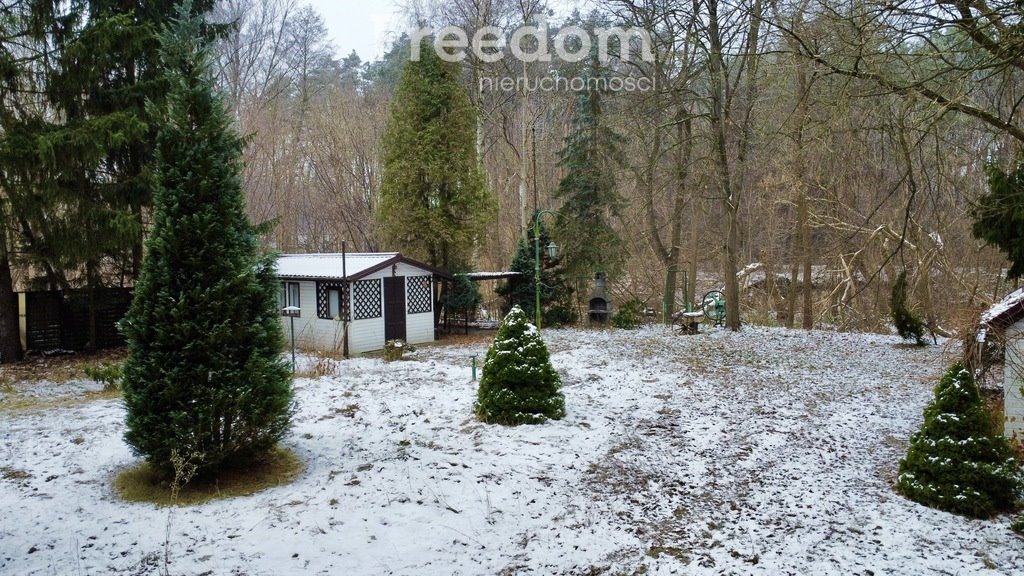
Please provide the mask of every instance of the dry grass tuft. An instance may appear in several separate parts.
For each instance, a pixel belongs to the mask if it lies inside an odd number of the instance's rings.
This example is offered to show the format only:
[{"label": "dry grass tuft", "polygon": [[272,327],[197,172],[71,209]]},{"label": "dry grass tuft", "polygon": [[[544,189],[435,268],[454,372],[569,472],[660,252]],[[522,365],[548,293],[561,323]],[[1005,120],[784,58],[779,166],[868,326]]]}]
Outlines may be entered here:
[{"label": "dry grass tuft", "polygon": [[22,470],[4,466],[0,466],[0,477],[7,480],[14,481],[30,479],[33,476],[27,472]]},{"label": "dry grass tuft", "polygon": [[328,355],[318,355],[315,362],[310,366],[296,372],[294,376],[297,378],[306,378],[315,379],[327,376],[333,376],[337,374],[338,370],[338,366],[336,360],[332,357]]},{"label": "dry grass tuft", "polygon": [[39,397],[25,396],[13,393],[3,399],[0,403],[0,413],[15,413],[32,411],[62,409],[84,404],[98,400],[107,400],[121,398],[121,391],[113,388],[95,391],[86,391],[81,394],[51,397]]},{"label": "dry grass tuft", "polygon": [[247,466],[228,466],[212,475],[198,476],[180,488],[176,496],[172,494],[172,486],[170,480],[161,480],[154,475],[148,464],[144,462],[123,469],[115,477],[113,482],[115,493],[125,501],[154,503],[160,505],[191,505],[204,503],[212,500],[250,495],[266,489],[291,483],[305,470],[304,464],[294,453],[285,448],[277,448],[260,461]]},{"label": "dry grass tuft", "polygon": [[74,354],[51,356],[31,356],[20,362],[6,365],[0,370],[0,381],[7,381],[11,383],[23,381],[40,381],[45,380],[56,383],[61,383],[82,378],[84,374],[84,368],[89,365],[104,363],[116,364],[124,360],[127,355],[127,349],[122,347],[91,352],[79,352]]},{"label": "dry grass tuft", "polygon": [[469,334],[444,334],[441,339],[434,343],[420,344],[416,345],[425,347],[434,346],[474,346],[484,344],[489,344],[494,338],[497,332],[496,330],[485,330],[487,331],[472,332]]}]

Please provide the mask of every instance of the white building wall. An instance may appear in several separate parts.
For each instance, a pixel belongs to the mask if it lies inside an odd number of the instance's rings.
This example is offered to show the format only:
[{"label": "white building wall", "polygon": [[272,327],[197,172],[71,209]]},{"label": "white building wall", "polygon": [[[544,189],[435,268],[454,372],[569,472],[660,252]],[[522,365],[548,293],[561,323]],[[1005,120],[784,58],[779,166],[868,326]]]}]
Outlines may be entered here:
[{"label": "white building wall", "polygon": [[[300,281],[300,315],[295,318],[295,334],[296,346],[300,348],[341,353],[343,345],[343,322],[331,319],[317,318],[316,281]],[[380,307],[382,313],[380,317],[349,322],[349,354],[358,354],[382,349],[384,345],[385,324],[383,314],[383,282],[381,282]],[[416,314],[406,314],[406,339],[409,343],[416,344],[434,341],[434,309],[429,312]],[[394,271],[394,275],[407,277],[430,275],[430,272],[400,262]],[[362,280],[379,279],[392,276],[391,266],[362,278]],[[290,339],[290,317],[281,317],[286,339]],[[405,310],[408,311],[408,301],[409,289],[407,285]],[[431,302],[433,307],[434,287],[431,283]],[[351,300],[351,290],[348,296]]]},{"label": "white building wall", "polygon": [[[300,287],[299,303],[300,313],[294,320],[295,342],[298,348],[322,350],[328,350],[332,348],[330,340],[330,326],[325,326],[324,321],[317,318],[315,281],[299,281]],[[281,317],[286,340],[290,342],[292,326],[292,319],[286,315]]]},{"label": "white building wall", "polygon": [[1009,438],[1016,436],[1019,440],[1024,441],[1024,398],[1020,389],[1024,384],[1024,320],[1021,320],[1006,330],[1006,342],[1004,372],[1004,413],[1005,417],[1004,432],[1005,436]]},{"label": "white building wall", "polygon": [[412,344],[427,343],[435,340],[434,314],[433,309],[430,312],[417,314],[407,314],[407,341]]},{"label": "white building wall", "polygon": [[365,352],[384,349],[384,330],[385,326],[383,316],[376,318],[352,321],[349,326],[350,334],[350,354],[357,354]]}]

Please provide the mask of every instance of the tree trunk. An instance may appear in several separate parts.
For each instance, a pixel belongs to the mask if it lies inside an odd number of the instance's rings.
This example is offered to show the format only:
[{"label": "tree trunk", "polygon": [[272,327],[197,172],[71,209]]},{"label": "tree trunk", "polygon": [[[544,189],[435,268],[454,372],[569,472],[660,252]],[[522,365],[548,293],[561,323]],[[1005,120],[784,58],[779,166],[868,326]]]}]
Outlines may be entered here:
[{"label": "tree trunk", "polygon": [[86,350],[90,351],[94,351],[99,348],[97,327],[98,321],[97,309],[98,305],[96,293],[99,282],[95,264],[91,263],[86,263],[87,289],[88,340],[86,344]]},{"label": "tree trunk", "polygon": [[[799,268],[797,259],[794,256],[792,264],[790,276],[790,283],[787,298],[787,305],[785,323],[786,328],[793,328],[795,321],[795,314],[796,302],[798,295],[797,284],[799,276]],[[795,245],[792,251],[795,252]],[[791,244],[796,243],[791,241]]]},{"label": "tree trunk", "polygon": [[678,284],[678,277],[677,266],[669,266],[666,273],[663,297],[663,322],[666,324],[671,324],[672,320],[671,316],[674,312],[675,295],[675,291]]},{"label": "tree trunk", "polygon": [[738,211],[738,206],[731,200],[726,202],[728,226],[725,256],[725,285],[726,313],[725,326],[730,330],[737,331],[740,327],[740,299],[737,275],[739,250]]},{"label": "tree trunk", "polygon": [[722,260],[726,306],[726,327],[731,330],[739,330],[739,302],[738,283],[736,279],[738,252],[738,201],[734,196],[727,144],[727,125],[729,121],[729,109],[726,101],[729,81],[723,54],[723,45],[718,22],[718,4],[717,0],[707,2],[708,14],[709,52],[708,56],[711,90],[709,122],[713,133],[712,140],[714,162],[718,189],[723,210],[726,229]]},{"label": "tree trunk", "polygon": [[[0,363],[14,362],[22,359],[23,355],[21,344],[17,296],[14,290],[11,269],[5,246],[0,246]],[[4,241],[0,237],[0,242]]]},{"label": "tree trunk", "polygon": [[933,338],[933,342],[936,342],[935,336],[939,330],[939,323],[932,297],[931,285],[931,275],[936,252],[932,252],[919,262],[918,286],[919,296],[922,307],[926,325]]},{"label": "tree trunk", "polygon": [[800,221],[800,234],[804,281],[802,288],[803,298],[802,321],[802,327],[807,330],[813,329],[814,322],[813,307],[812,251],[810,227],[808,221],[808,206],[806,194],[801,190],[798,203],[798,217]]},{"label": "tree trunk", "polygon": [[143,209],[141,205],[137,204],[133,208],[133,215],[139,228],[137,239],[133,244],[132,251],[132,259],[131,278],[133,287],[138,278],[141,270],[144,253],[144,248],[145,224],[143,216]]},{"label": "tree trunk", "polygon": [[675,189],[673,201],[668,254],[666,265],[666,278],[665,291],[663,297],[664,323],[671,324],[671,315],[675,312],[675,292],[678,285],[678,273],[681,254],[681,242],[685,209],[687,204],[685,189],[689,174],[689,167],[692,148],[692,119],[681,104],[677,114],[676,134],[677,138],[675,161]]},{"label": "tree trunk", "polygon": [[[713,146],[718,184],[726,222],[726,234],[723,259],[723,272],[725,287],[726,311],[725,326],[732,331],[740,329],[740,298],[737,274],[740,244],[739,216],[748,152],[753,133],[752,115],[758,89],[756,85],[762,8],[761,0],[754,0],[751,7],[749,27],[745,41],[745,50],[740,61],[727,54],[719,21],[719,0],[707,0],[706,5],[708,12],[708,65],[711,94],[708,119],[713,133]],[[732,103],[736,100],[737,88],[730,86],[730,66],[735,62],[738,71],[734,76],[738,87],[740,76],[745,76],[745,84],[741,96],[742,116],[738,119],[733,116]],[[734,124],[740,126],[736,141],[735,166],[730,166],[727,133]]]}]

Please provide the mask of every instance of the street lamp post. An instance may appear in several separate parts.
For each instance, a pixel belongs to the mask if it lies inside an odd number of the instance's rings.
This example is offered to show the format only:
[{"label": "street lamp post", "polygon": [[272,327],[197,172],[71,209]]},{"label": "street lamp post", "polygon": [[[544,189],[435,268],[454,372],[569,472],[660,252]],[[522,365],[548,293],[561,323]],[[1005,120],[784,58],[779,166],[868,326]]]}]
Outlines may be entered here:
[{"label": "street lamp post", "polygon": [[296,367],[295,339],[294,322],[294,318],[300,314],[300,308],[295,306],[286,306],[281,310],[284,314],[290,317],[292,366],[293,375],[294,374]]},{"label": "street lamp post", "polygon": [[[554,216],[554,212],[547,210],[537,210],[534,217],[533,227],[535,243],[535,323],[539,333],[541,326],[541,306],[540,302],[541,282],[541,263],[540,240],[540,225],[541,217],[546,214]],[[551,241],[546,247],[547,255],[552,259],[556,258],[558,254],[559,246]]]}]

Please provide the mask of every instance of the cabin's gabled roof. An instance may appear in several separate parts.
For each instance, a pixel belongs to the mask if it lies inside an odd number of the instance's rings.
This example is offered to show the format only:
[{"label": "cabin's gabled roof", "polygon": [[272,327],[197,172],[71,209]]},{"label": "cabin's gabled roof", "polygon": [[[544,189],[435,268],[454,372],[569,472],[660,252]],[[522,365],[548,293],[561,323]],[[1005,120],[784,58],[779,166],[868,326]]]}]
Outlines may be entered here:
[{"label": "cabin's gabled roof", "polygon": [[451,278],[450,273],[405,257],[397,252],[381,252],[379,253],[347,253],[283,254],[278,257],[276,264],[277,276],[281,278],[325,280],[341,280],[354,281],[392,265],[399,263],[404,263],[424,270],[445,278]]},{"label": "cabin's gabled roof", "polygon": [[980,324],[984,327],[996,328],[997,329],[1004,328],[1016,322],[1024,317],[1024,288],[1020,288],[1006,296],[1004,299],[994,305],[981,315]]}]

